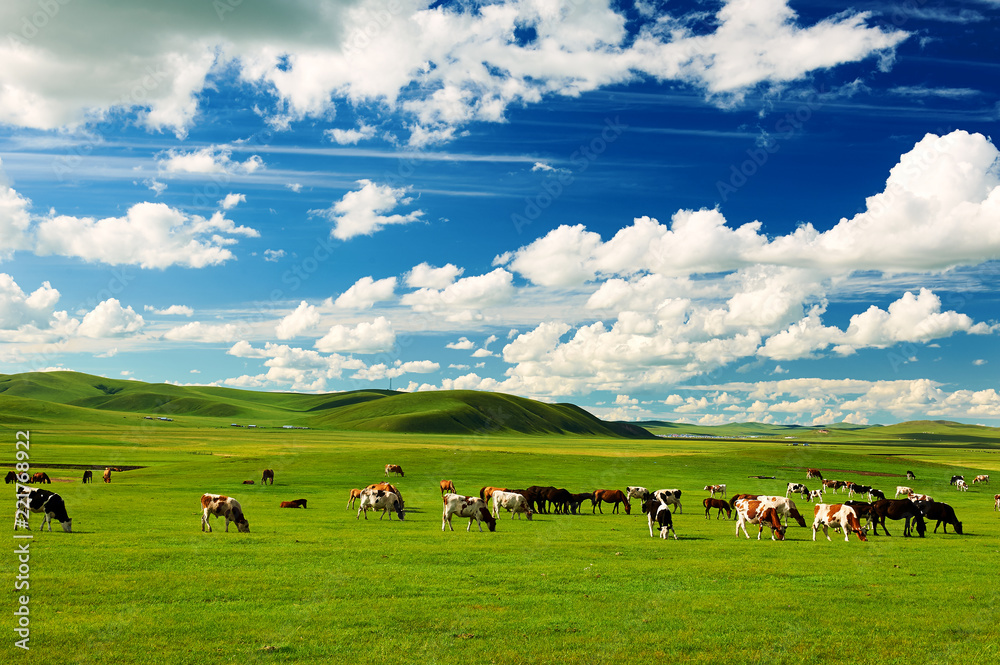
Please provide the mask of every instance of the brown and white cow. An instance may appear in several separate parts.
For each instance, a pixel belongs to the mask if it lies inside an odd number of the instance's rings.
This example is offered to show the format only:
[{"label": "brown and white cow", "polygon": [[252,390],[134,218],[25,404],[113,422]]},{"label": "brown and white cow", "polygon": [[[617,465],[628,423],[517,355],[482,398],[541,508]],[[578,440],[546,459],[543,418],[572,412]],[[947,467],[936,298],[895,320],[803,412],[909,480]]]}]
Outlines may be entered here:
[{"label": "brown and white cow", "polygon": [[441,494],[450,493],[457,493],[454,484],[452,480],[440,480],[440,486]]},{"label": "brown and white cow", "polygon": [[960,491],[968,491],[969,487],[964,479],[959,479],[955,484],[957,489]]},{"label": "brown and white cow", "polygon": [[745,499],[738,499],[735,505],[737,514],[736,537],[742,527],[746,539],[750,538],[745,526],[748,523],[759,526],[758,539],[759,541],[765,524],[771,528],[772,540],[784,540],[786,528],[782,525],[777,512],[773,507],[766,506],[760,501]]},{"label": "brown and white cow", "polygon": [[838,480],[830,480],[824,479],[822,482],[825,489],[827,490],[831,490],[835,493],[838,493],[840,489],[847,487],[847,482]]},{"label": "brown and white cow", "polygon": [[350,490],[349,498],[349,502],[346,509],[350,509],[354,508],[355,502],[360,499],[362,490],[357,488],[355,488]]},{"label": "brown and white cow", "polygon": [[262,475],[261,484],[263,485],[268,484],[273,485],[274,481],[274,474],[273,470],[269,469],[264,469]]},{"label": "brown and white cow", "polygon": [[471,530],[471,526],[474,520],[478,522],[479,529],[482,533],[482,522],[486,522],[490,532],[496,532],[496,520],[490,513],[485,503],[481,498],[452,494],[446,494],[443,499],[442,532],[447,527],[454,531],[451,521],[452,517],[469,518],[469,524],[467,528],[467,532]]},{"label": "brown and white cow", "polygon": [[528,520],[532,520],[533,512],[528,505],[524,496],[518,493],[497,490],[492,493],[493,507],[493,514],[495,518],[500,519],[499,510],[502,508],[510,512],[512,520],[516,516],[520,517],[521,512],[525,514]]},{"label": "brown and white cow", "polygon": [[103,479],[105,483],[111,483],[111,468],[106,468],[103,474]]},{"label": "brown and white cow", "polygon": [[710,492],[710,497],[714,498],[716,493],[721,493],[724,499],[726,495],[726,484],[718,484],[716,485],[706,485],[703,489]]},{"label": "brown and white cow", "polygon": [[815,468],[807,468],[806,479],[818,479],[822,480],[823,478],[822,474],[820,470]]},{"label": "brown and white cow", "polygon": [[228,532],[228,526],[230,522],[235,522],[239,532],[250,532],[249,524],[242,510],[240,503],[234,498],[223,495],[213,494],[203,494],[201,498],[201,505],[203,510],[202,521],[202,531],[213,532],[209,519],[211,515],[225,518],[225,531]]},{"label": "brown and white cow", "polygon": [[401,467],[401,466],[393,464],[385,464],[385,476],[388,477],[390,473],[397,474],[402,477],[405,477],[405,475]]},{"label": "brown and white cow", "polygon": [[894,498],[898,498],[901,494],[902,495],[906,496],[914,493],[913,489],[907,486],[896,486],[896,492]]},{"label": "brown and white cow", "polygon": [[987,484],[989,483],[989,475],[977,475],[973,480],[973,485],[981,482]]},{"label": "brown and white cow", "polygon": [[283,501],[279,504],[281,508],[307,508],[307,499],[298,499],[300,500],[287,501]]},{"label": "brown and white cow", "polygon": [[997,495],[994,495],[995,506],[994,507],[995,511],[1000,511],[1000,494],[995,494]]},{"label": "brown and white cow", "polygon": [[374,511],[381,511],[380,521],[384,518],[388,512],[390,522],[392,519],[392,513],[388,511],[395,511],[401,521],[404,520],[404,514],[399,497],[395,493],[384,490],[376,490],[366,489],[362,491],[357,518],[358,520],[363,512],[367,521],[367,511],[370,509]]},{"label": "brown and white cow", "polygon": [[780,517],[782,517],[786,526],[790,517],[795,520],[800,527],[806,528],[807,524],[792,500],[788,498],[774,495],[757,495],[756,500],[760,501],[767,507],[774,507]]},{"label": "brown and white cow", "polygon": [[824,534],[830,542],[831,539],[828,532],[828,526],[838,526],[844,531],[845,541],[849,541],[850,532],[856,533],[861,541],[868,541],[854,509],[843,504],[817,504],[814,508],[814,520],[812,528],[814,542],[818,528],[822,526]]}]

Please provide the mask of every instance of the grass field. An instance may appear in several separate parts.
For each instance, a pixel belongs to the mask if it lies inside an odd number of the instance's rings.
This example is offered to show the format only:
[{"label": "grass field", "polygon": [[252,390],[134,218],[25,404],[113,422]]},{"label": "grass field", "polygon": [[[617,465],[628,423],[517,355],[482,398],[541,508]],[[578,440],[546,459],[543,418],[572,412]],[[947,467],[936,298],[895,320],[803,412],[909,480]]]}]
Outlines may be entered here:
[{"label": "grass field", "polygon": [[[918,435],[816,441],[807,447],[778,440],[636,440],[562,436],[457,436],[210,427],[121,415],[92,424],[40,424],[31,426],[30,467],[50,473],[73,518],[74,533],[39,533],[40,516],[33,515],[29,592],[8,590],[0,663],[588,663],[637,662],[752,663],[943,663],[1000,661],[996,572],[1000,558],[1000,515],[993,511],[993,486],[976,486],[964,494],[947,485],[951,474],[999,473],[998,442],[921,440]],[[735,523],[703,518],[703,485],[726,482],[730,492],[784,493],[785,481],[804,481],[805,466],[824,468],[826,477],[866,481],[891,493],[909,468],[918,475],[912,486],[954,506],[967,534],[902,538],[902,525],[889,523],[894,537],[811,542],[811,530],[792,527],[785,543],[734,537]],[[575,492],[637,485],[683,489],[684,514],[674,516],[679,541],[650,538],[645,518],[635,506],[631,515],[538,515],[532,522],[501,517],[496,533],[465,532],[465,522],[455,521],[455,532],[442,533],[438,480],[452,479],[461,493],[476,494],[481,486],[557,485]],[[357,520],[346,508],[348,490],[381,480],[385,463],[401,464],[407,476],[393,480],[407,500],[406,521]],[[238,497],[251,523],[251,534],[200,531],[199,496],[206,491]],[[82,485],[80,469],[59,469],[55,463],[145,467],[113,475],[112,484]],[[16,610],[21,592],[30,595],[30,652],[15,648]],[[0,430],[0,460],[13,460],[15,428]],[[275,469],[274,486],[241,485],[246,478],[259,482],[263,468]],[[19,564],[11,546],[2,565],[10,584]],[[308,498],[308,510],[279,509],[279,501]],[[775,480],[748,479],[748,475],[775,475]]]}]

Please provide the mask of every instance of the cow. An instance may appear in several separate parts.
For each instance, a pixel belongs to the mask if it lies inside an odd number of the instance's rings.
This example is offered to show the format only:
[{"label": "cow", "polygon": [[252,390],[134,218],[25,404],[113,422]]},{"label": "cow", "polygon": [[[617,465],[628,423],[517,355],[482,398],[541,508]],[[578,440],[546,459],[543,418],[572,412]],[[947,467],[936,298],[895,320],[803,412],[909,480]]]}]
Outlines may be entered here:
[{"label": "cow", "polygon": [[867,495],[870,499],[870,494],[873,488],[870,486],[862,485],[855,483],[849,483],[848,488],[849,492],[849,497],[852,497],[856,494],[862,494]]},{"label": "cow", "polygon": [[351,509],[354,507],[355,503],[361,496],[361,489],[355,488],[350,490],[349,497],[349,501],[346,509]]},{"label": "cow", "polygon": [[977,484],[981,482],[985,484],[989,484],[989,475],[977,475],[973,480],[973,484]]},{"label": "cow", "polygon": [[630,514],[631,505],[628,499],[621,490],[614,490],[600,489],[593,492],[593,503],[592,514],[595,510],[599,510],[603,514],[601,503],[606,502],[615,504],[611,514],[618,513],[620,504],[624,504],[626,515]]},{"label": "cow", "polygon": [[809,494],[808,500],[810,501],[814,499],[820,502],[823,498],[823,489],[817,489],[815,490],[811,490]]},{"label": "cow", "polygon": [[678,489],[660,489],[653,492],[653,496],[666,505],[677,505],[677,514],[683,514],[682,506],[680,500],[682,492]]},{"label": "cow", "polygon": [[[64,501],[59,494],[40,488],[25,488],[26,491],[19,493],[17,497],[19,507],[26,507],[29,512],[43,513],[42,531],[47,524],[51,534],[52,529],[51,522],[53,518],[60,523],[64,532],[71,533],[72,525],[72,520],[68,515]],[[30,525],[25,514],[24,520],[19,519],[15,520],[15,531],[19,525],[30,530]]]},{"label": "cow", "polygon": [[400,508],[405,508],[405,501],[400,491],[395,486],[390,483],[384,482],[374,483],[366,487],[366,489],[377,490],[383,490],[391,492],[397,495],[400,504]]},{"label": "cow", "polygon": [[367,511],[370,509],[374,511],[382,510],[381,521],[388,512],[390,522],[392,519],[392,513],[388,511],[395,511],[401,521],[404,520],[404,514],[399,497],[395,493],[385,490],[375,490],[367,489],[362,491],[358,512],[356,519],[360,519],[362,512],[367,520]]},{"label": "cow", "polygon": [[93,474],[91,470],[86,470],[83,475],[83,484],[89,483],[93,483]]},{"label": "cow", "polygon": [[704,499],[703,504],[705,508],[705,515],[706,519],[710,519],[710,510],[714,508],[718,509],[717,520],[721,517],[723,510],[725,510],[728,520],[731,516],[731,509],[728,502],[720,499],[709,498]]},{"label": "cow", "polygon": [[442,495],[446,493],[456,493],[456,489],[452,480],[440,480],[440,490]]},{"label": "cow", "polygon": [[914,493],[913,489],[907,486],[897,486],[895,495],[894,499],[899,497],[901,495],[907,496]]},{"label": "cow", "polygon": [[111,483],[111,474],[112,470],[110,468],[106,468],[104,472],[103,473],[103,481],[106,483]]},{"label": "cow", "polygon": [[463,496],[456,494],[446,494],[443,499],[442,532],[447,527],[454,531],[451,520],[454,515],[462,518],[469,517],[467,532],[471,530],[472,521],[477,521],[479,529],[482,533],[482,522],[486,522],[490,532],[496,532],[496,520],[490,513],[484,501],[478,497]]},{"label": "cow", "polygon": [[909,480],[915,480],[916,478],[915,474],[911,471],[907,470],[906,473],[906,479]]},{"label": "cow", "polygon": [[924,494],[910,493],[912,494],[906,495],[908,499],[915,502],[919,501],[926,502],[932,502],[935,500],[928,495]]},{"label": "cow", "polygon": [[845,537],[845,542],[848,542],[850,533],[856,533],[860,541],[868,541],[855,511],[852,507],[841,504],[817,504],[814,508],[814,521],[812,525],[812,538],[815,542],[818,529],[821,525],[824,533],[829,542],[831,539],[828,532],[828,526],[837,525],[842,529]]},{"label": "cow", "polygon": [[803,484],[795,483],[787,483],[786,493],[785,497],[787,498],[790,493],[796,493],[800,494],[803,499],[808,499],[810,494],[810,490]]},{"label": "cow", "polygon": [[279,507],[284,508],[300,508],[307,509],[307,499],[298,499],[300,500],[286,501],[282,501]]},{"label": "cow", "polygon": [[388,477],[390,473],[397,474],[401,477],[405,477],[405,475],[401,467],[401,466],[393,464],[385,464],[385,476]]},{"label": "cow", "polygon": [[716,485],[708,485],[704,487],[704,491],[709,491],[711,495],[711,498],[714,498],[716,493],[721,493],[724,499],[726,495],[726,484],[718,484]]},{"label": "cow", "polygon": [[800,527],[806,528],[807,526],[803,516],[799,512],[793,501],[786,497],[763,495],[759,495],[755,499],[763,503],[765,507],[774,507],[779,516],[783,517],[786,527],[789,516],[795,520]]},{"label": "cow", "polygon": [[234,498],[223,495],[211,494],[206,493],[201,496],[202,516],[202,531],[213,532],[209,520],[210,516],[225,517],[225,531],[228,532],[229,522],[235,522],[239,532],[250,533],[249,523],[242,510],[240,503]]},{"label": "cow", "polygon": [[939,526],[944,525],[943,532],[947,534],[947,527],[949,524],[953,526],[956,534],[963,535],[963,530],[962,523],[958,521],[953,508],[949,504],[938,502],[932,502],[930,503],[919,503],[917,504],[923,512],[924,516],[928,521],[933,520],[937,521],[934,531],[935,534]]},{"label": "cow", "polygon": [[956,481],[963,480],[964,482],[964,476],[962,475],[955,475],[951,477],[950,484],[954,485],[958,482]]},{"label": "cow", "polygon": [[653,532],[655,524],[657,526],[662,539],[666,539],[671,532],[675,540],[679,539],[673,527],[671,512],[665,503],[654,497],[648,497],[641,505],[642,510],[647,516],[650,533],[650,537],[655,537]]},{"label": "cow", "polygon": [[638,499],[642,501],[646,500],[649,496],[649,492],[647,488],[639,486],[626,486],[626,494],[629,499]]},{"label": "cow", "polygon": [[14,471],[8,471],[5,477],[5,483],[8,484],[16,483],[18,479],[18,474]]},{"label": "cow", "polygon": [[995,494],[997,495],[994,495],[995,506],[994,507],[995,511],[1000,511],[1000,494]]},{"label": "cow", "polygon": [[891,536],[885,526],[885,517],[895,520],[905,519],[904,536],[909,537],[912,531],[910,524],[912,519],[919,537],[924,537],[926,528],[921,510],[914,502],[908,499],[885,499],[872,503],[872,519],[874,531],[877,536],[877,525],[881,525],[886,534]]},{"label": "cow", "polygon": [[868,492],[870,501],[874,501],[884,499],[886,498],[883,492],[877,489],[873,488]]},{"label": "cow", "polygon": [[492,494],[493,506],[493,514],[495,518],[500,519],[499,510],[502,508],[511,512],[511,519],[524,513],[529,521],[532,520],[533,512],[522,494],[504,491],[497,491]]},{"label": "cow", "polygon": [[274,474],[273,470],[269,469],[264,469],[262,474],[261,485],[269,484],[273,485],[274,479]]},{"label": "cow", "polygon": [[822,472],[818,469],[812,468],[807,468],[806,479],[818,479],[823,480]]},{"label": "cow", "polygon": [[248,485],[254,485],[256,481],[252,480],[245,480],[241,482],[243,483],[241,484]]},{"label": "cow", "polygon": [[825,489],[831,490],[836,493],[842,488],[846,488],[847,484],[847,481],[831,480],[823,480],[823,485]]},{"label": "cow", "polygon": [[37,472],[33,474],[31,481],[34,483],[47,484],[51,484],[51,480],[48,475],[44,472]]},{"label": "cow", "polygon": [[736,534],[737,539],[741,527],[747,539],[751,538],[745,528],[747,522],[759,526],[758,539],[759,541],[765,524],[771,528],[771,539],[780,541],[784,540],[786,529],[781,523],[778,513],[773,507],[765,506],[762,502],[748,499],[741,499],[736,502],[737,519]]},{"label": "cow", "polygon": [[957,489],[960,491],[968,491],[969,487],[964,479],[959,479],[955,484]]}]

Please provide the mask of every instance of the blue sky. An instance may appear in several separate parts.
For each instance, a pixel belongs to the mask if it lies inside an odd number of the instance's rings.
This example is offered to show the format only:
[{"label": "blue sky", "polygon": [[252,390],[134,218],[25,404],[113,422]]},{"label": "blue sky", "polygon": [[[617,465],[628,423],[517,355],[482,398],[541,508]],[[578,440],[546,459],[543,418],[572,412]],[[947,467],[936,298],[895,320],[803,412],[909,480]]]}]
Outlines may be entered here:
[{"label": "blue sky", "polygon": [[880,423],[929,417],[1000,426],[996,373],[1000,271],[1000,154],[990,137],[1000,119],[1000,3],[920,1],[842,4],[772,0],[713,2],[534,0],[434,2],[374,0],[274,3],[192,0],[155,8],[108,0],[16,0],[0,8],[0,293],[0,373],[62,368],[147,381],[295,391],[479,389],[580,404],[602,417],[699,422]]}]

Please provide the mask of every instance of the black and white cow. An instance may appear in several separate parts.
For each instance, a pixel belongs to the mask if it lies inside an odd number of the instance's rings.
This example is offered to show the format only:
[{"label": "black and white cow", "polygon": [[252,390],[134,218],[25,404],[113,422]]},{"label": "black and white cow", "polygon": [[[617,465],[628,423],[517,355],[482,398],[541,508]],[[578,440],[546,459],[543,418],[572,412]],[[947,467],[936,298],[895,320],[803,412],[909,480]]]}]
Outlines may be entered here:
[{"label": "black and white cow", "polygon": [[873,488],[869,491],[869,498],[872,502],[886,498],[883,492],[877,489]]},{"label": "black and white cow", "polygon": [[678,489],[660,489],[652,492],[652,497],[669,506],[672,505],[676,505],[678,510],[679,515],[683,513],[682,506],[680,500],[682,492]]},{"label": "black and white cow", "polygon": [[862,485],[855,483],[849,483],[848,488],[849,497],[853,497],[855,494],[859,494],[869,495],[870,499],[870,493],[873,488],[870,486]]},{"label": "black and white cow", "polygon": [[[52,532],[51,520],[55,519],[60,523],[65,533],[71,532],[72,520],[68,515],[64,502],[60,495],[45,489],[37,488],[23,488],[27,491],[20,493],[18,499],[19,508],[27,507],[30,512],[43,513],[44,517],[41,529],[48,525],[49,531]],[[31,530],[26,518],[22,524],[20,520],[15,522],[15,531],[18,525],[23,525],[26,529]]]},{"label": "black and white cow", "polygon": [[964,482],[964,476],[962,475],[956,475],[951,477],[950,483],[951,485],[955,485],[959,480],[963,480]]},{"label": "black and white cow", "polygon": [[666,504],[652,496],[642,503],[642,511],[647,514],[650,536],[654,538],[654,523],[658,528],[661,539],[667,539],[669,533],[673,533],[674,540],[679,539],[673,526],[671,513]]},{"label": "black and white cow", "polygon": [[626,494],[629,499],[637,499],[644,502],[649,496],[649,492],[647,488],[640,486],[626,486]]},{"label": "black and white cow", "polygon": [[786,499],[790,493],[796,493],[800,494],[802,498],[807,500],[810,495],[810,490],[804,484],[796,483],[787,483],[786,496],[785,494]]}]

